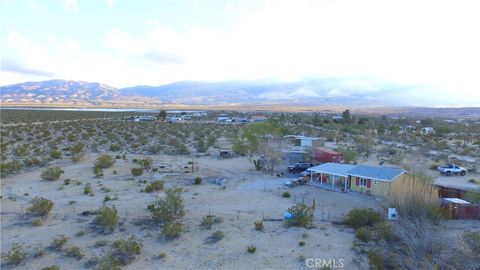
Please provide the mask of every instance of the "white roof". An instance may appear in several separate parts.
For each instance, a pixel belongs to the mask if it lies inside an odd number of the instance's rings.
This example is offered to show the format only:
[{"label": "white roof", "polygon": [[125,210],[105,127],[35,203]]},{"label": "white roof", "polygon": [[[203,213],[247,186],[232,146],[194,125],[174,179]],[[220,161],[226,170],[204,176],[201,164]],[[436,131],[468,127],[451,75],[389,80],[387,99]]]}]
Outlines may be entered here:
[{"label": "white roof", "polygon": [[462,199],[456,198],[443,198],[443,200],[454,203],[459,204],[471,204],[471,203]]}]

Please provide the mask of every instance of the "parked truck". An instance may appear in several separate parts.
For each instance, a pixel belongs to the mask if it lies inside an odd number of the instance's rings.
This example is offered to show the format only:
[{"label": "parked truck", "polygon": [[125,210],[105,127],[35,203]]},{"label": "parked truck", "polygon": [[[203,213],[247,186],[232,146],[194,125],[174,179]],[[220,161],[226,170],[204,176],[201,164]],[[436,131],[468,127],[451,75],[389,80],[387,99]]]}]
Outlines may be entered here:
[{"label": "parked truck", "polygon": [[440,171],[440,174],[448,176],[452,175],[452,174],[456,175],[460,175],[464,176],[466,173],[466,169],[457,165],[453,164],[445,164],[447,165],[437,167],[437,170]]}]

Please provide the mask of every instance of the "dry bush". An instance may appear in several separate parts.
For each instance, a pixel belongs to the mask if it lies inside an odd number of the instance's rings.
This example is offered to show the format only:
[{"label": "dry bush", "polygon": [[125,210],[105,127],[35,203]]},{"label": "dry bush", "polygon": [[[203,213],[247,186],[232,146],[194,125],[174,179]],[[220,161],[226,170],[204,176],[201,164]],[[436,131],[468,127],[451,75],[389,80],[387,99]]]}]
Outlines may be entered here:
[{"label": "dry bush", "polygon": [[27,213],[34,216],[43,217],[47,217],[49,213],[53,207],[54,203],[52,201],[42,197],[36,197],[30,202],[31,206],[27,209]]},{"label": "dry bush", "polygon": [[60,177],[64,172],[60,167],[50,167],[41,172],[41,177],[42,179],[51,181],[59,179]]},{"label": "dry bush", "polygon": [[117,210],[116,210],[115,206],[110,207],[106,206],[104,206],[97,210],[96,211],[97,216],[94,221],[95,224],[100,226],[104,229],[106,229],[113,232],[117,224],[118,220]]},{"label": "dry bush", "polygon": [[396,208],[399,213],[401,219],[412,218],[428,218],[426,219],[437,221],[441,219],[443,215],[440,206],[440,201],[437,188],[430,182],[432,182],[430,178],[424,175],[407,175],[406,177],[396,180],[393,184],[387,196],[387,199],[390,207]]},{"label": "dry bush", "polygon": [[16,265],[20,264],[25,258],[26,254],[23,249],[23,245],[21,244],[14,244],[12,248],[6,253],[1,255],[2,261],[3,261],[9,264]]}]

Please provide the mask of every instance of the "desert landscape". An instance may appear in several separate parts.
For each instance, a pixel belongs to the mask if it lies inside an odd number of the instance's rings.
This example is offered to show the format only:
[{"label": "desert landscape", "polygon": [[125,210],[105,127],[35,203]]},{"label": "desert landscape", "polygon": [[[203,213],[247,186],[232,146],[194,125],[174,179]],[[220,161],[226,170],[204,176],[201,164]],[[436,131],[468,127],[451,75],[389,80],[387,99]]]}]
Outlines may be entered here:
[{"label": "desert landscape", "polygon": [[[478,190],[479,173],[471,169],[466,176],[441,176],[430,168],[442,161],[442,156],[432,159],[425,150],[408,147],[406,143],[391,144],[387,133],[381,137],[362,133],[360,140],[354,132],[340,127],[362,128],[362,124],[326,123],[336,115],[268,114],[264,118],[248,113],[212,111],[190,119],[188,113],[181,114],[186,120],[181,120],[177,112],[101,112],[2,110],[1,246],[3,255],[2,268],[37,269],[154,269],[253,269],[333,269],[341,266],[347,269],[365,269],[372,266],[371,251],[386,240],[373,236],[376,241],[359,240],[358,228],[348,226],[348,214],[355,209],[370,209],[384,217],[389,203],[388,199],[355,192],[339,192],[308,185],[289,187],[285,185],[301,176],[287,171],[288,162],[282,152],[303,148],[308,154],[315,149],[293,145],[281,136],[295,132],[325,138],[322,145],[331,149],[339,149],[351,163],[375,166],[403,166],[415,175],[425,173],[430,179]],[[435,228],[442,234],[436,238],[458,244],[459,252],[470,252],[462,247],[463,233],[480,233],[479,220],[446,220]],[[166,231],[166,223],[156,215],[154,204],[159,201],[168,201],[170,191],[176,192],[182,213],[172,219],[174,224],[180,224],[178,230]],[[304,205],[312,214],[312,219],[302,226],[290,226],[284,215],[294,205]],[[52,204],[46,214],[37,214],[33,206],[38,198],[45,198]],[[228,114],[233,119],[268,119],[262,122],[243,124],[239,121],[218,122],[221,118]],[[475,262],[479,257],[464,256],[464,269],[476,269]],[[117,251],[121,240],[141,249]],[[108,210],[114,211],[113,223],[99,223],[99,217],[108,216]],[[425,143],[423,136],[405,134],[403,140],[418,140]],[[318,258],[330,260],[329,265],[311,264]],[[377,122],[376,116],[351,117]],[[263,169],[255,168],[261,157],[266,159]],[[227,157],[220,156],[221,150],[230,152]],[[447,260],[456,268],[458,262]],[[145,115],[159,118],[153,120]]]}]

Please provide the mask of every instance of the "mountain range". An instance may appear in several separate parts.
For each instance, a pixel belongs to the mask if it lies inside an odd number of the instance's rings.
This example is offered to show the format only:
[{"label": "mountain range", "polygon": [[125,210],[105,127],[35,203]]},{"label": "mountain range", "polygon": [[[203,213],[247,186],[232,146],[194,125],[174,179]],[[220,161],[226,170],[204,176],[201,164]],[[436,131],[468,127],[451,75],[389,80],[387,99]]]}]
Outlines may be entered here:
[{"label": "mountain range", "polygon": [[[402,105],[397,98],[392,98],[398,91],[390,85],[382,89],[382,82],[377,82],[375,87],[367,86],[363,89],[355,89],[342,79],[316,79],[291,82],[281,82],[273,80],[234,81],[216,82],[190,81],[177,82],[160,86],[149,86],[145,85],[123,88],[115,88],[101,83],[93,82],[58,80],[19,83],[0,87],[0,99],[3,104],[14,103],[55,104],[73,104],[96,105],[104,103],[119,103],[133,101],[148,103],[198,105],[247,104],[284,104],[307,105],[332,104],[356,105],[393,105],[391,100],[395,100],[395,105]],[[384,91],[387,87],[390,91]]]}]

